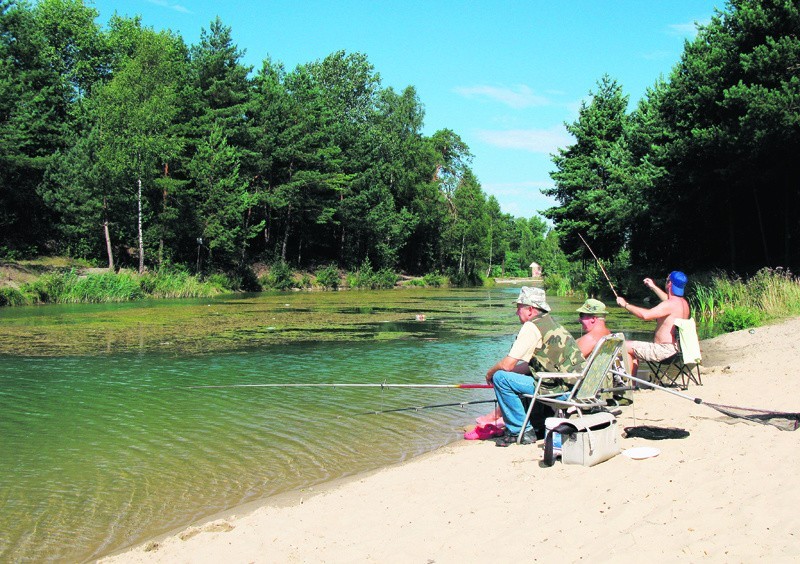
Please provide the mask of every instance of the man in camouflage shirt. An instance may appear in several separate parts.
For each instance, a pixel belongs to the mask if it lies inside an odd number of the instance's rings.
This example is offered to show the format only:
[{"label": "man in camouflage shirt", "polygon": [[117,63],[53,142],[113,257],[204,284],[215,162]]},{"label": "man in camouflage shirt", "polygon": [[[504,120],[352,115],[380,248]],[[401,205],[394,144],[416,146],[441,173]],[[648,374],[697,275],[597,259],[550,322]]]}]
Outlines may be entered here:
[{"label": "man in camouflage shirt", "polygon": [[[534,394],[535,382],[532,372],[580,372],[584,365],[584,359],[575,340],[567,330],[551,317],[544,290],[540,288],[523,287],[516,302],[517,316],[523,325],[508,355],[491,367],[486,374],[486,381],[493,384],[498,403],[503,415],[507,431],[503,439],[504,444],[516,443],[519,433],[524,432],[521,443],[536,442],[536,436],[533,428],[521,429],[525,416],[525,411],[520,394]],[[563,388],[548,388],[547,393],[567,390]]]}]

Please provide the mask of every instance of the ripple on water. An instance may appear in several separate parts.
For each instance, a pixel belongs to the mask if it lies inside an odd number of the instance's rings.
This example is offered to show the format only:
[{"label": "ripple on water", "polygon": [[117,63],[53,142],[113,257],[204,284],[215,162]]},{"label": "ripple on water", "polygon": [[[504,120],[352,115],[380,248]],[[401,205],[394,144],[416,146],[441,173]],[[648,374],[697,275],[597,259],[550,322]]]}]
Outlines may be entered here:
[{"label": "ripple on water", "polygon": [[[168,531],[248,501],[398,462],[459,438],[464,427],[493,406],[483,405],[368,415],[359,413],[492,398],[489,390],[357,388],[233,388],[193,389],[189,386],[298,382],[445,383],[480,381],[487,365],[507,352],[517,327],[514,313],[493,306],[509,302],[508,292],[433,293],[433,303],[413,293],[390,292],[376,296],[402,296],[401,314],[409,319],[373,319],[369,325],[354,324],[348,333],[337,325],[306,332],[304,342],[215,351],[216,339],[197,340],[187,349],[168,347],[114,354],[49,357],[5,356],[0,381],[0,531],[0,561],[84,561]],[[262,315],[266,306],[253,297],[201,305],[237,316],[245,311]],[[336,310],[356,319],[341,301],[366,299],[361,295],[315,297],[323,306],[337,300]],[[228,327],[225,316],[214,316],[224,331],[262,331],[271,321],[260,319],[257,326]],[[299,311],[301,295],[271,297],[276,311],[288,304]],[[181,318],[182,307],[152,306],[163,316]],[[347,342],[322,342],[326,331],[340,332]],[[389,308],[379,303],[368,308],[380,318],[387,317]],[[116,312],[97,307],[82,310],[115,319]],[[158,341],[192,342],[191,332]],[[409,314],[424,311],[429,321],[415,323]],[[381,341],[375,334],[402,336],[402,340]],[[580,303],[561,303],[567,313]]]}]

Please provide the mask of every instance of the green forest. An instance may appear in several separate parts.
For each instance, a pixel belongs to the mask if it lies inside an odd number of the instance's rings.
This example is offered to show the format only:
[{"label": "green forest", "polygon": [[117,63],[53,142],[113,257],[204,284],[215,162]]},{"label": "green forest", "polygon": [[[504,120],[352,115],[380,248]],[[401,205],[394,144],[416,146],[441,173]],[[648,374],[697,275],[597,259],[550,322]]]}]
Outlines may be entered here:
[{"label": "green forest", "polygon": [[592,258],[579,238],[584,236],[612,273],[621,277],[638,269],[707,272],[719,269],[747,276],[763,267],[796,267],[800,259],[800,6],[794,0],[732,0],[689,42],[668,77],[658,77],[635,108],[613,76],[586,77],[591,89],[574,123],[565,124],[575,141],[552,156],[554,187],[544,191],[558,202],[539,217],[516,218],[502,212],[495,197],[487,196],[471,168],[473,156],[456,131],[445,129],[424,135],[424,104],[411,84],[400,92],[385,86],[365,53],[336,52],[289,70],[266,55],[259,69],[244,66],[231,29],[218,19],[201,32],[198,44],[188,45],[173,32],[153,30],[138,18],[113,16],[104,28],[97,23],[98,12],[80,0],[0,1],[0,260],[49,254],[82,258],[95,265],[151,271],[177,267],[202,275],[225,273],[240,277],[257,262],[310,270],[323,267],[388,269],[415,275],[442,273],[458,283],[473,283],[488,275],[523,275],[535,259],[554,282],[587,289],[601,285]]}]

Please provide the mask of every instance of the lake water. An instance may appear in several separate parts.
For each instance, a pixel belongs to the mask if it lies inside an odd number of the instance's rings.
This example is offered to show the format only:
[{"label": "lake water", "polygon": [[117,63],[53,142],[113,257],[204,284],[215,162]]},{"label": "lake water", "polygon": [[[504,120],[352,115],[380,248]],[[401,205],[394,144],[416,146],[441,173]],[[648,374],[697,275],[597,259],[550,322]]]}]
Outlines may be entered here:
[{"label": "lake water", "polygon": [[[265,294],[198,300],[95,306],[6,308],[0,312],[0,537],[0,561],[84,561],[101,556],[244,503],[395,463],[458,440],[477,415],[490,411],[493,403],[373,414],[363,413],[437,404],[491,400],[492,390],[385,388],[196,388],[192,386],[256,383],[409,383],[446,384],[483,381],[485,370],[507,352],[519,327],[512,304],[518,289],[491,289]],[[554,315],[578,336],[576,309],[582,300],[553,298]],[[608,326],[627,333],[648,328],[623,314],[609,319]]]}]

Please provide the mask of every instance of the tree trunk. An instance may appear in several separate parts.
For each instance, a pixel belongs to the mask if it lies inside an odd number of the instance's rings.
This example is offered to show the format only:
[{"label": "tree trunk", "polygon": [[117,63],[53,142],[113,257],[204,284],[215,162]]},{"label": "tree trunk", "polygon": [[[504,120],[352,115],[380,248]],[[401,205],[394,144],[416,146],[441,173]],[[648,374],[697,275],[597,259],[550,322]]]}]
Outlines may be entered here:
[{"label": "tree trunk", "polygon": [[244,235],[243,239],[239,265],[240,268],[244,266],[246,255],[246,251],[248,247],[248,233],[252,211],[252,207],[248,207],[245,217],[244,230]]},{"label": "tree trunk", "polygon": [[110,238],[110,233],[108,225],[107,206],[107,202],[105,196],[103,199],[103,216],[104,214],[103,223],[104,239],[105,239],[108,258],[108,267],[110,272],[114,272],[115,269],[114,264],[112,246]]},{"label": "tree trunk", "polygon": [[[162,217],[160,223],[161,225],[159,229],[160,233],[158,255],[158,266],[159,270],[163,264],[164,234],[164,229],[167,204],[167,197],[168,195],[165,183],[162,193]],[[169,168],[168,163],[164,163],[164,177],[169,178]]]},{"label": "tree trunk", "polygon": [[289,235],[290,231],[291,215],[291,205],[287,207],[286,224],[282,246],[281,254],[281,258],[285,263]]},{"label": "tree trunk", "polygon": [[491,227],[490,228],[490,233],[489,238],[490,242],[489,263],[486,276],[489,277],[491,274],[492,269],[493,247],[493,239]]},{"label": "tree trunk", "polygon": [[142,187],[141,178],[138,181],[138,229],[139,251],[139,275],[143,274],[144,268],[144,252],[143,245],[142,222]]},{"label": "tree trunk", "polygon": [[464,234],[462,237],[462,241],[460,253],[459,264],[459,269],[458,271],[460,274],[464,272],[464,263],[465,245],[465,241],[466,237]]}]

